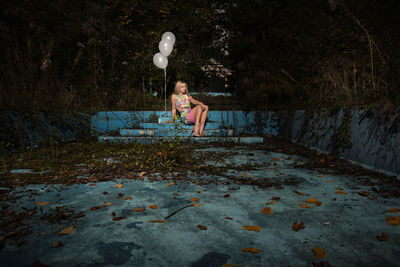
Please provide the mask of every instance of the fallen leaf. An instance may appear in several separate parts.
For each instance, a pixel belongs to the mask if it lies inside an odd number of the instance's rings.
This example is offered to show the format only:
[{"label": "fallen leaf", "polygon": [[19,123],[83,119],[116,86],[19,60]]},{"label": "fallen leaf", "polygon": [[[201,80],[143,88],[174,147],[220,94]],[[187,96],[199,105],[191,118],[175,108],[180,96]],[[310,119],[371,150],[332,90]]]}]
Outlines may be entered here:
[{"label": "fallen leaf", "polygon": [[226,198],[231,197],[229,196],[231,195],[227,194],[223,196],[225,197],[223,198]]},{"label": "fallen leaf", "polygon": [[116,184],[116,188],[122,188],[124,186],[121,184]]},{"label": "fallen leaf", "polygon": [[259,232],[261,231],[261,227],[259,226],[242,226],[243,229],[251,231],[255,231]]},{"label": "fallen leaf", "polygon": [[110,202],[103,202],[108,206],[112,205],[112,203]]},{"label": "fallen leaf", "polygon": [[326,164],[326,162],[324,158],[321,158],[319,162],[322,164]]},{"label": "fallen leaf", "polygon": [[272,160],[279,161],[280,161],[280,158],[275,158]]},{"label": "fallen leaf", "polygon": [[144,208],[138,208],[131,210],[134,212],[143,211],[146,209]]},{"label": "fallen leaf", "polygon": [[124,200],[132,200],[132,197],[125,197]]},{"label": "fallen leaf", "polygon": [[158,206],[156,205],[150,205],[149,208],[154,209],[158,209]]},{"label": "fallen leaf", "polygon": [[274,200],[265,204],[267,205],[271,205],[276,204],[276,201]]},{"label": "fallen leaf", "polygon": [[269,207],[267,207],[263,209],[262,208],[261,212],[267,215],[271,214],[271,208]]},{"label": "fallen leaf", "polygon": [[392,208],[388,210],[388,212],[395,213],[399,212],[400,210],[400,209],[394,208]]},{"label": "fallen leaf", "polygon": [[145,171],[142,171],[139,176],[139,177],[143,177],[146,173]]},{"label": "fallen leaf", "polygon": [[170,182],[172,183],[167,184],[167,186],[171,186],[175,184],[175,182]]},{"label": "fallen leaf", "polygon": [[197,198],[192,198],[191,202],[199,201],[199,199]]},{"label": "fallen leaf", "polygon": [[148,222],[154,222],[165,223],[168,221],[162,220],[151,220]]},{"label": "fallen leaf", "polygon": [[245,173],[243,173],[242,176],[246,178],[250,178],[250,176]]},{"label": "fallen leaf", "polygon": [[71,233],[74,229],[74,228],[75,227],[71,226],[67,228],[66,228],[59,232],[59,235],[66,235]]},{"label": "fallen leaf", "polygon": [[320,206],[321,204],[322,203],[314,198],[310,198],[305,202],[308,203],[313,203],[317,206]]},{"label": "fallen leaf", "polygon": [[292,228],[293,230],[297,232],[297,231],[305,228],[304,224],[302,223],[304,222],[297,223],[297,220],[294,224],[293,222]]},{"label": "fallen leaf", "polygon": [[201,205],[199,204],[195,204],[197,203],[193,204],[191,204],[195,207],[199,207]]},{"label": "fallen leaf", "polygon": [[368,196],[369,194],[369,192],[362,191],[361,190],[358,194],[362,196]]},{"label": "fallen leaf", "polygon": [[280,200],[280,197],[274,197],[270,200],[276,200],[274,201],[279,200]]},{"label": "fallen leaf", "polygon": [[224,217],[229,220],[233,220],[233,218],[229,217]]},{"label": "fallen leaf", "polygon": [[50,247],[55,248],[56,248],[63,245],[64,244],[60,241],[57,242],[51,245],[53,246]]},{"label": "fallen leaf", "polygon": [[115,217],[111,220],[115,221],[119,221],[127,218],[125,217],[127,216],[122,216],[118,217]]},{"label": "fallen leaf", "polygon": [[96,183],[91,183],[90,186],[96,186]]},{"label": "fallen leaf", "polygon": [[101,206],[97,206],[90,208],[91,211],[100,209],[106,207],[106,205],[99,205]]},{"label": "fallen leaf", "polygon": [[198,228],[201,230],[207,230],[207,227],[202,225],[197,225],[197,229]]},{"label": "fallen leaf", "polygon": [[382,234],[375,237],[380,241],[388,241],[389,237],[390,236],[385,233],[383,231]]},{"label": "fallen leaf", "polygon": [[314,254],[317,259],[321,259],[325,257],[326,257],[327,253],[324,251],[325,250],[319,247],[312,247],[312,250]]},{"label": "fallen leaf", "polygon": [[399,225],[400,223],[400,215],[399,217],[391,216],[389,217],[388,217],[384,220],[387,220],[390,225],[395,226]]},{"label": "fallen leaf", "polygon": [[158,152],[156,153],[160,156],[162,156],[163,153],[162,152]]},{"label": "fallen leaf", "polygon": [[339,187],[334,188],[337,190],[343,190],[343,188]]},{"label": "fallen leaf", "polygon": [[304,193],[299,191],[292,191],[295,193],[300,195],[304,195]]},{"label": "fallen leaf", "polygon": [[249,252],[255,254],[261,252],[261,250],[254,248],[244,248],[243,247],[242,252]]},{"label": "fallen leaf", "polygon": [[340,190],[335,193],[337,194],[347,194],[347,193],[341,190]]},{"label": "fallen leaf", "polygon": [[40,206],[47,205],[51,202],[37,202],[36,204]]},{"label": "fallen leaf", "polygon": [[298,206],[302,208],[311,208],[311,205],[304,204],[300,203],[298,203]]}]

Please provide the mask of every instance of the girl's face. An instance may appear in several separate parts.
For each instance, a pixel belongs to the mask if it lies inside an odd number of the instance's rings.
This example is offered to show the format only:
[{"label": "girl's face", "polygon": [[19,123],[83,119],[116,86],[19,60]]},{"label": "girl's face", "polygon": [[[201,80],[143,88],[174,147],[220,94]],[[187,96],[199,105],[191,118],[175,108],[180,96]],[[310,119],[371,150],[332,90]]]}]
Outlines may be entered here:
[{"label": "girl's face", "polygon": [[184,84],[180,86],[180,93],[184,94],[185,93],[187,92],[187,86],[188,85]]}]

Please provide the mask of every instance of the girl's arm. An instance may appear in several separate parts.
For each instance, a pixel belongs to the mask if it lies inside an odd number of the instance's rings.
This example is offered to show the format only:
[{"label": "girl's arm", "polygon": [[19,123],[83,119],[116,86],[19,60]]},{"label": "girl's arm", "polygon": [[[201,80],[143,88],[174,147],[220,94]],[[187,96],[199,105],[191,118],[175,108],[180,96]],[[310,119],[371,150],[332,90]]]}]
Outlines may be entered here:
[{"label": "girl's arm", "polygon": [[195,99],[191,96],[188,97],[190,102],[196,105],[200,105],[203,109],[205,109],[205,105],[201,102]]},{"label": "girl's arm", "polygon": [[165,121],[167,122],[165,123],[169,123],[171,122],[171,124],[174,120],[174,118],[176,114],[175,98],[175,96],[173,93],[171,96],[172,109],[171,110],[171,121]]}]

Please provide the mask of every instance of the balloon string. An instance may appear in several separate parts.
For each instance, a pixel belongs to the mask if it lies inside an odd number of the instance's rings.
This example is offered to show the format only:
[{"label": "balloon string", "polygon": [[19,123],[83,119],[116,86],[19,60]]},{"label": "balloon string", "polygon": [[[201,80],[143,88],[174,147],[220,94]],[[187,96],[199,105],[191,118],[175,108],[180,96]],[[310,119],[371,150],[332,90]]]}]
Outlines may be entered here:
[{"label": "balloon string", "polygon": [[165,101],[165,113],[166,111],[166,68],[164,68],[164,87]]}]

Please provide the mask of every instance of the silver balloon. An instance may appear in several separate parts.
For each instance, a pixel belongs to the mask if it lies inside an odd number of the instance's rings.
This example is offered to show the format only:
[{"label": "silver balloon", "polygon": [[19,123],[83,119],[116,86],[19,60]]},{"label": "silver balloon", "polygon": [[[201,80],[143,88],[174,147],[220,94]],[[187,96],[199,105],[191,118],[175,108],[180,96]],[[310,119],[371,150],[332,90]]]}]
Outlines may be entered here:
[{"label": "silver balloon", "polygon": [[166,39],[171,41],[172,45],[174,45],[176,40],[175,35],[171,32],[166,32],[162,35],[162,39]]},{"label": "silver balloon", "polygon": [[153,57],[153,62],[158,68],[165,69],[167,67],[168,63],[168,59],[160,53],[156,53]]},{"label": "silver balloon", "polygon": [[167,39],[162,39],[159,44],[159,48],[160,52],[163,56],[168,57],[171,53],[173,49],[173,45],[172,42]]}]

